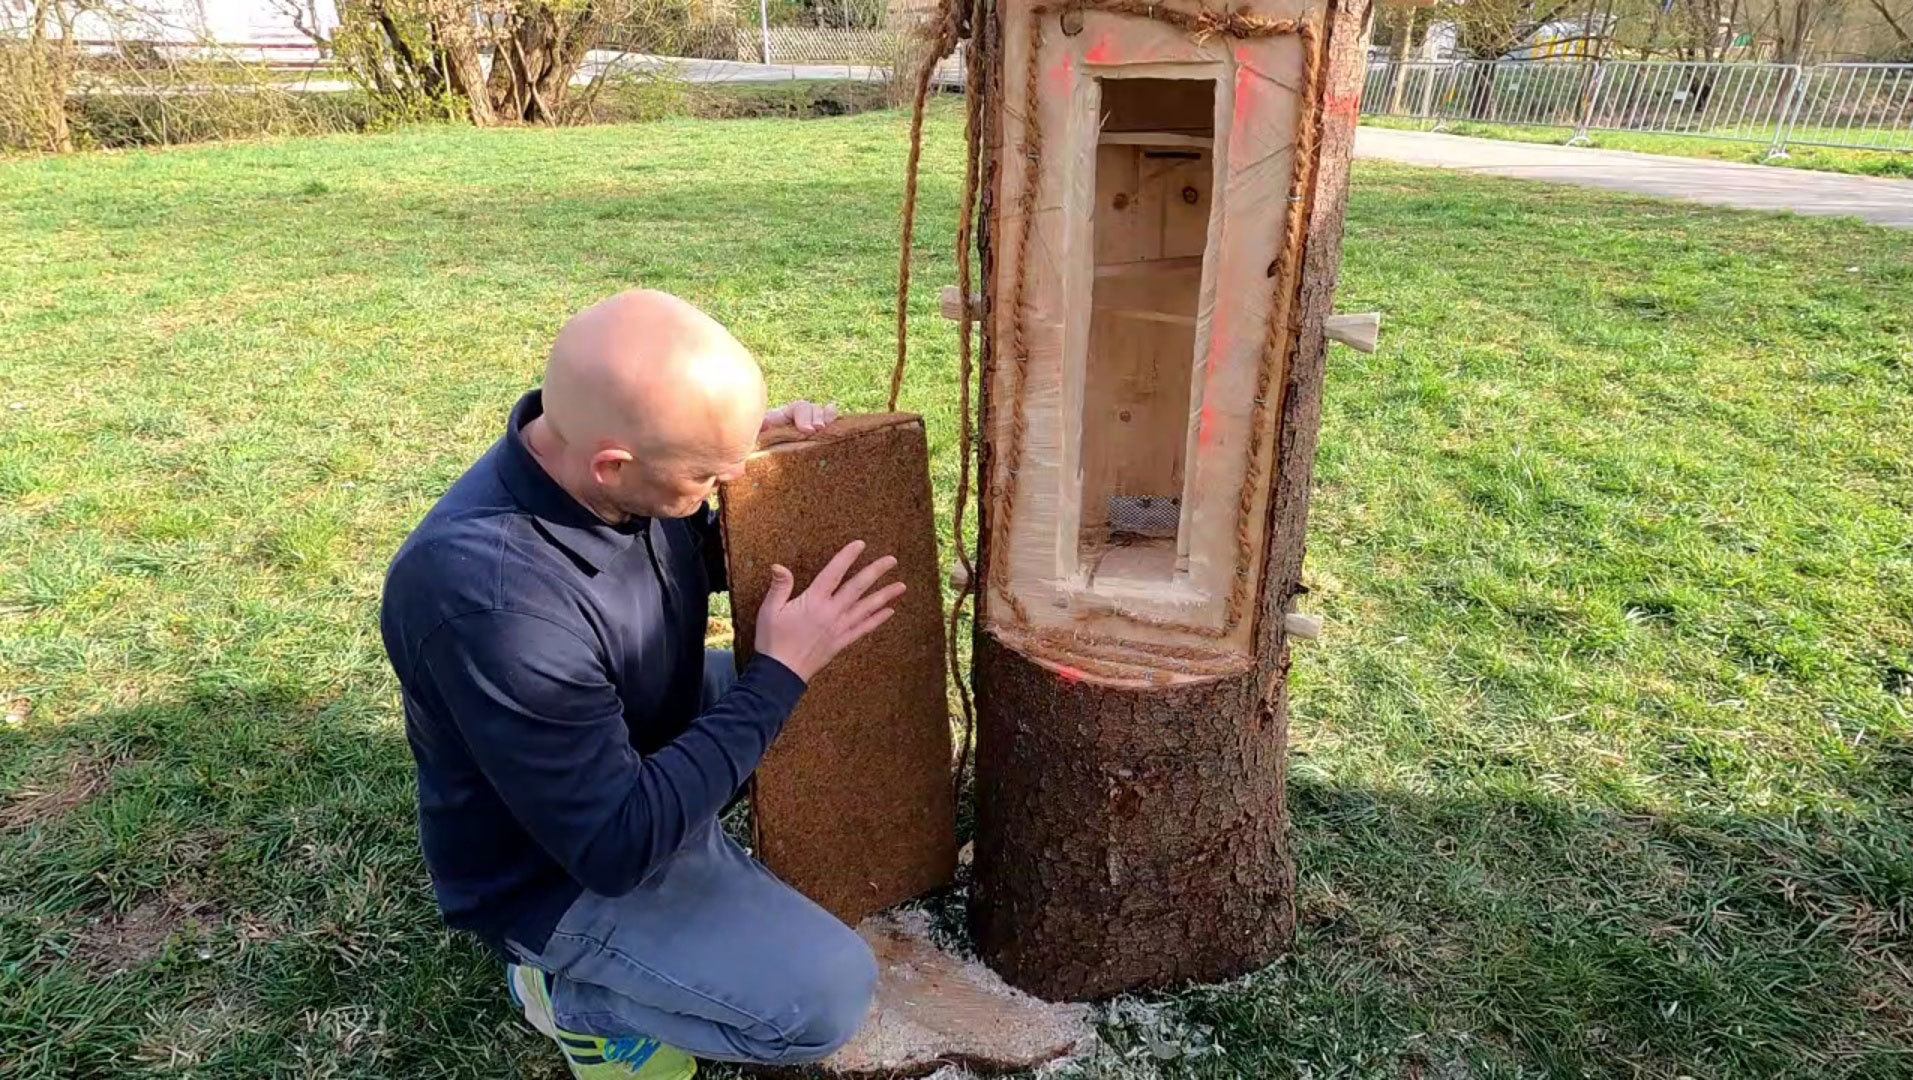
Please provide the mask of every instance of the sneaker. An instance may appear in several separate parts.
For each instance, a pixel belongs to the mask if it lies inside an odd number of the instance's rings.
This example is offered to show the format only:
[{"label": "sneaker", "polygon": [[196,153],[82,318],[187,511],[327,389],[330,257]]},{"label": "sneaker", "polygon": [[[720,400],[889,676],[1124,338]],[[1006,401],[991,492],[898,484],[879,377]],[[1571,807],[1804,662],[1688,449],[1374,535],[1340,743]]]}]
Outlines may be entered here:
[{"label": "sneaker", "polygon": [[601,1037],[569,1032],[557,1026],[550,998],[549,977],[544,971],[525,965],[510,964],[507,973],[510,995],[533,1027],[558,1043],[575,1080],[689,1080],[696,1075],[696,1061],[684,1052],[652,1038],[639,1036]]}]

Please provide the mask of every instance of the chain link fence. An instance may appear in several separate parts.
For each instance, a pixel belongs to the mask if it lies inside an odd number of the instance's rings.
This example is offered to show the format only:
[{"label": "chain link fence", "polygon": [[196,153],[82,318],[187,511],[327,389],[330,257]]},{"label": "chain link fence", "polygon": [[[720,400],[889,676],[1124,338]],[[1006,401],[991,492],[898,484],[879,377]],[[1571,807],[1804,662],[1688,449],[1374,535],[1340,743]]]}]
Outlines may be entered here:
[{"label": "chain link fence", "polygon": [[[853,79],[888,80],[900,69],[906,74],[915,73],[928,44],[920,33],[905,27],[858,29],[800,26],[774,26],[767,28],[741,24],[735,32],[735,58],[739,61],[789,69],[792,78],[822,77],[830,73],[818,69],[843,68],[842,77]],[[963,85],[962,49],[939,65],[936,81],[946,88]]]},{"label": "chain link fence", "polygon": [[1461,121],[1569,128],[1578,141],[1594,130],[1636,132],[1766,143],[1775,157],[1792,144],[1913,152],[1913,64],[1846,64],[1800,65],[1656,61],[1540,60],[1534,61],[1374,62],[1368,68],[1362,106],[1364,114],[1424,120],[1438,128]]}]

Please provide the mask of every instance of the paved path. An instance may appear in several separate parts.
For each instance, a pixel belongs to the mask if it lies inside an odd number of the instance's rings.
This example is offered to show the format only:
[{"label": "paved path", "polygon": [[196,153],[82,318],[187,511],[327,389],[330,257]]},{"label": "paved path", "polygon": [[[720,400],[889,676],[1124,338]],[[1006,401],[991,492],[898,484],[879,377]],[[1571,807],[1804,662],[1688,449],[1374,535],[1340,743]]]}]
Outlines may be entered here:
[{"label": "paved path", "polygon": [[1742,209],[1788,211],[1807,215],[1852,216],[1886,226],[1913,229],[1913,180],[1853,176],[1778,167],[1574,147],[1523,143],[1423,132],[1363,127],[1357,133],[1355,156],[1496,175],[1605,188]]}]

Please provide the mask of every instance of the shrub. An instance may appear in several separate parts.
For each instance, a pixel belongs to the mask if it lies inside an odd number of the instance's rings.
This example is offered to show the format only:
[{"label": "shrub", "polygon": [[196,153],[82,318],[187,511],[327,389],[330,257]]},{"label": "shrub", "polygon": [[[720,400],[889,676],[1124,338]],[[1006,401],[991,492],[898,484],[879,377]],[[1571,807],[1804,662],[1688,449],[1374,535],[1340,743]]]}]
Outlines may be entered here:
[{"label": "shrub", "polygon": [[89,93],[69,100],[68,111],[75,143],[83,148],[115,148],[176,144],[260,136],[303,135],[365,130],[390,123],[371,96],[358,91],[296,93],[273,90],[254,91],[195,91],[156,93]]}]

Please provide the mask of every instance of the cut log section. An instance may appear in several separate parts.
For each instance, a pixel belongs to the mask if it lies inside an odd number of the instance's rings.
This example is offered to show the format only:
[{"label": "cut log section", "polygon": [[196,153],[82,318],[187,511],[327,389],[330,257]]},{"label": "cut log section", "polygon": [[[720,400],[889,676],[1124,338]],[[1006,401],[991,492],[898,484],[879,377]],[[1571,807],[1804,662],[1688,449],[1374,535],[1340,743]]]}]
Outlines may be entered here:
[{"label": "cut log section", "polygon": [[737,479],[722,489],[723,520],[739,661],[747,659],[773,562],[790,568],[801,590],[836,552],[853,539],[867,541],[866,560],[893,553],[900,561],[893,577],[909,586],[886,625],[847,650],[815,677],[752,780],[753,826],[758,857],[777,875],[852,926],[867,915],[950,882],[955,871],[956,843],[943,629],[925,433],[920,417],[907,414],[846,416],[809,439],[788,428],[772,429]]}]

